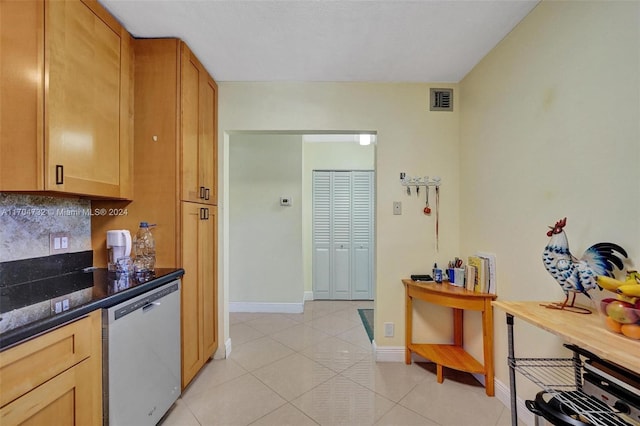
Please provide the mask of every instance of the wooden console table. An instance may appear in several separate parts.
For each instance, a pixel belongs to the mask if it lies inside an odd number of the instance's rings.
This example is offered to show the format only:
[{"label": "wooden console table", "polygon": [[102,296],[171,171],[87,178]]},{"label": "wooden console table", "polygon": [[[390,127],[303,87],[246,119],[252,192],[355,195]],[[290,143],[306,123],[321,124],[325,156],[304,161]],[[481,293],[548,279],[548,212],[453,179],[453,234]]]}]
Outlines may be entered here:
[{"label": "wooden console table", "polygon": [[[481,374],[485,375],[485,388],[487,396],[494,396],[493,322],[493,313],[491,303],[498,296],[491,294],[474,292],[445,283],[439,284],[432,282],[416,282],[409,279],[402,279],[405,289],[405,320],[406,324],[405,337],[405,364],[411,364],[411,352],[415,353],[434,362],[437,367],[437,383],[443,383],[443,366],[462,371]],[[453,323],[454,333],[452,345],[442,344],[419,344],[412,341],[412,324],[413,302],[414,298],[442,306],[453,308]],[[480,363],[463,349],[463,310],[479,311],[482,313],[483,349],[484,364]]]}]

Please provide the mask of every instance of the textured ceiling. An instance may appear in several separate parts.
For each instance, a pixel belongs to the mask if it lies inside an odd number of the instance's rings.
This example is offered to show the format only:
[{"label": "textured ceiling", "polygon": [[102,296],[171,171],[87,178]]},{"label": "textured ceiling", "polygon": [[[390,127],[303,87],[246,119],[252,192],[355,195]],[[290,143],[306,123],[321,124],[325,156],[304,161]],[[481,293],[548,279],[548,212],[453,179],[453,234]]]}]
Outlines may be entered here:
[{"label": "textured ceiling", "polygon": [[214,78],[219,81],[356,81],[379,82],[458,82],[539,2],[529,0],[501,0],[345,1],[304,0],[292,1],[258,0],[250,1],[182,0],[98,0],[136,37],[176,37],[184,39]]}]

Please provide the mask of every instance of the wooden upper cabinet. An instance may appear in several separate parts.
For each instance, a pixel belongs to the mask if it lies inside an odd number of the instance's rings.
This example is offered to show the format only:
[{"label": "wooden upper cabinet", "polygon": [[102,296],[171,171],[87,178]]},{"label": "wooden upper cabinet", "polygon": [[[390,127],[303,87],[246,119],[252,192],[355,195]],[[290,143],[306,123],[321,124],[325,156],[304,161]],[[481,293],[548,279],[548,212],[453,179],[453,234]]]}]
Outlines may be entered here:
[{"label": "wooden upper cabinet", "polygon": [[217,85],[185,43],[181,43],[181,155],[182,161],[181,168],[182,183],[181,200],[217,205]]},{"label": "wooden upper cabinet", "polygon": [[4,1],[0,3],[0,16],[2,27],[1,69],[2,73],[0,163],[0,191],[51,191],[96,197],[132,199],[133,131],[133,53],[130,34],[105,10],[94,0],[35,1],[27,0],[18,2]]},{"label": "wooden upper cabinet", "polygon": [[217,85],[207,74],[201,85],[200,113],[202,128],[199,149],[200,154],[199,158],[199,162],[202,184],[206,189],[204,203],[209,204],[217,205],[217,116]]}]

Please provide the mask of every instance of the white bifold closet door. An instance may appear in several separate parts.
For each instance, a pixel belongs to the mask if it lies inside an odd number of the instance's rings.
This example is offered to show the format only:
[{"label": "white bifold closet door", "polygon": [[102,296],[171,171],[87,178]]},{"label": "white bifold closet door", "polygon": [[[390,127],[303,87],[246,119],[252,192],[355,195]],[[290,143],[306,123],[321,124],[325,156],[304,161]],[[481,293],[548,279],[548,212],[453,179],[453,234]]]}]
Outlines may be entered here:
[{"label": "white bifold closet door", "polygon": [[313,171],[313,289],[314,299],[338,299],[342,300],[373,299],[373,237],[374,207],[374,171]]}]

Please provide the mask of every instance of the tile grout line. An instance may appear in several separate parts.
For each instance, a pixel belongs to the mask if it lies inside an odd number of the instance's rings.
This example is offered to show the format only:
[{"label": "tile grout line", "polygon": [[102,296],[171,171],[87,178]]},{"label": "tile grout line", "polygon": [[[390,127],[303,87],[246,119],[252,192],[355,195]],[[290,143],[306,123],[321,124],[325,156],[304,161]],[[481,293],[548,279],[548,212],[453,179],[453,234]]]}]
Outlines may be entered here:
[{"label": "tile grout line", "polygon": [[[388,400],[389,399],[359,384],[342,374],[345,371],[352,367],[366,358],[366,354],[360,359],[350,366],[338,372],[331,368],[324,365],[303,353],[308,347],[299,351],[292,348],[270,336],[286,329],[271,334],[267,334],[271,339],[288,347],[293,351],[293,353],[253,370],[248,371],[253,377],[280,397],[287,402],[282,405],[252,422],[252,424],[288,404],[290,404],[297,410],[313,421],[314,423],[319,424],[316,420],[292,403],[292,401],[300,398],[306,394],[334,379],[339,376],[349,381],[362,388]],[[253,373],[254,372],[268,366],[280,361],[285,358],[295,354],[299,354],[312,362],[318,366],[326,369],[335,374],[314,386],[296,397],[289,399],[270,386]],[[328,338],[333,337],[357,348],[361,350],[361,347],[343,339],[335,335],[329,335]],[[394,405],[379,418],[381,418],[398,403],[390,400]],[[358,325],[355,326],[339,334],[342,334],[355,329]],[[322,332],[326,331],[307,325]],[[250,327],[252,325],[246,324]],[[315,345],[310,345],[310,347]],[[321,344],[322,342],[317,343]]]},{"label": "tile grout line", "polygon": [[[252,326],[249,322],[260,318],[254,318],[235,322],[233,325],[243,324],[252,329],[262,334],[262,335],[246,341],[237,346],[239,347],[250,342],[264,338],[268,338],[277,343],[289,349],[292,352],[269,363],[251,370],[245,367],[233,358],[228,359],[244,371],[240,375],[215,385],[217,387],[238,379],[248,374],[277,395],[285,401],[285,403],[249,423],[252,424],[281,408],[289,404],[296,410],[315,423],[319,424],[317,421],[291,402],[295,400],[334,379],[339,376],[370,392],[366,387],[359,384],[342,374],[350,368],[362,361],[368,356],[372,355],[371,348],[365,348],[360,345],[338,336],[354,330],[358,327],[358,324],[348,318],[339,317],[354,324],[355,325],[334,335],[328,334],[325,330],[315,327],[311,324],[314,320],[317,320],[339,312],[351,309],[357,309],[355,305],[341,310],[328,311],[324,314],[308,321],[295,321],[298,322],[273,333],[266,333]],[[332,376],[315,385],[311,388],[296,397],[289,400],[272,388],[253,373],[256,371],[280,361],[285,358],[294,354],[298,354],[311,361],[315,364],[331,372]],[[323,341],[303,347],[299,350],[293,348],[273,337],[273,335],[284,331],[299,325],[311,328],[327,335],[327,339],[332,337],[356,348],[368,352],[349,366],[338,371],[326,366],[302,352],[316,345],[321,345]],[[187,402],[182,398],[185,407],[198,424],[202,424],[200,420],[196,416]],[[385,415],[398,404],[390,400],[389,401],[393,403],[392,407],[379,417],[381,418]],[[371,392],[388,400],[387,398],[371,390]],[[262,315],[270,315],[266,313]]]}]

